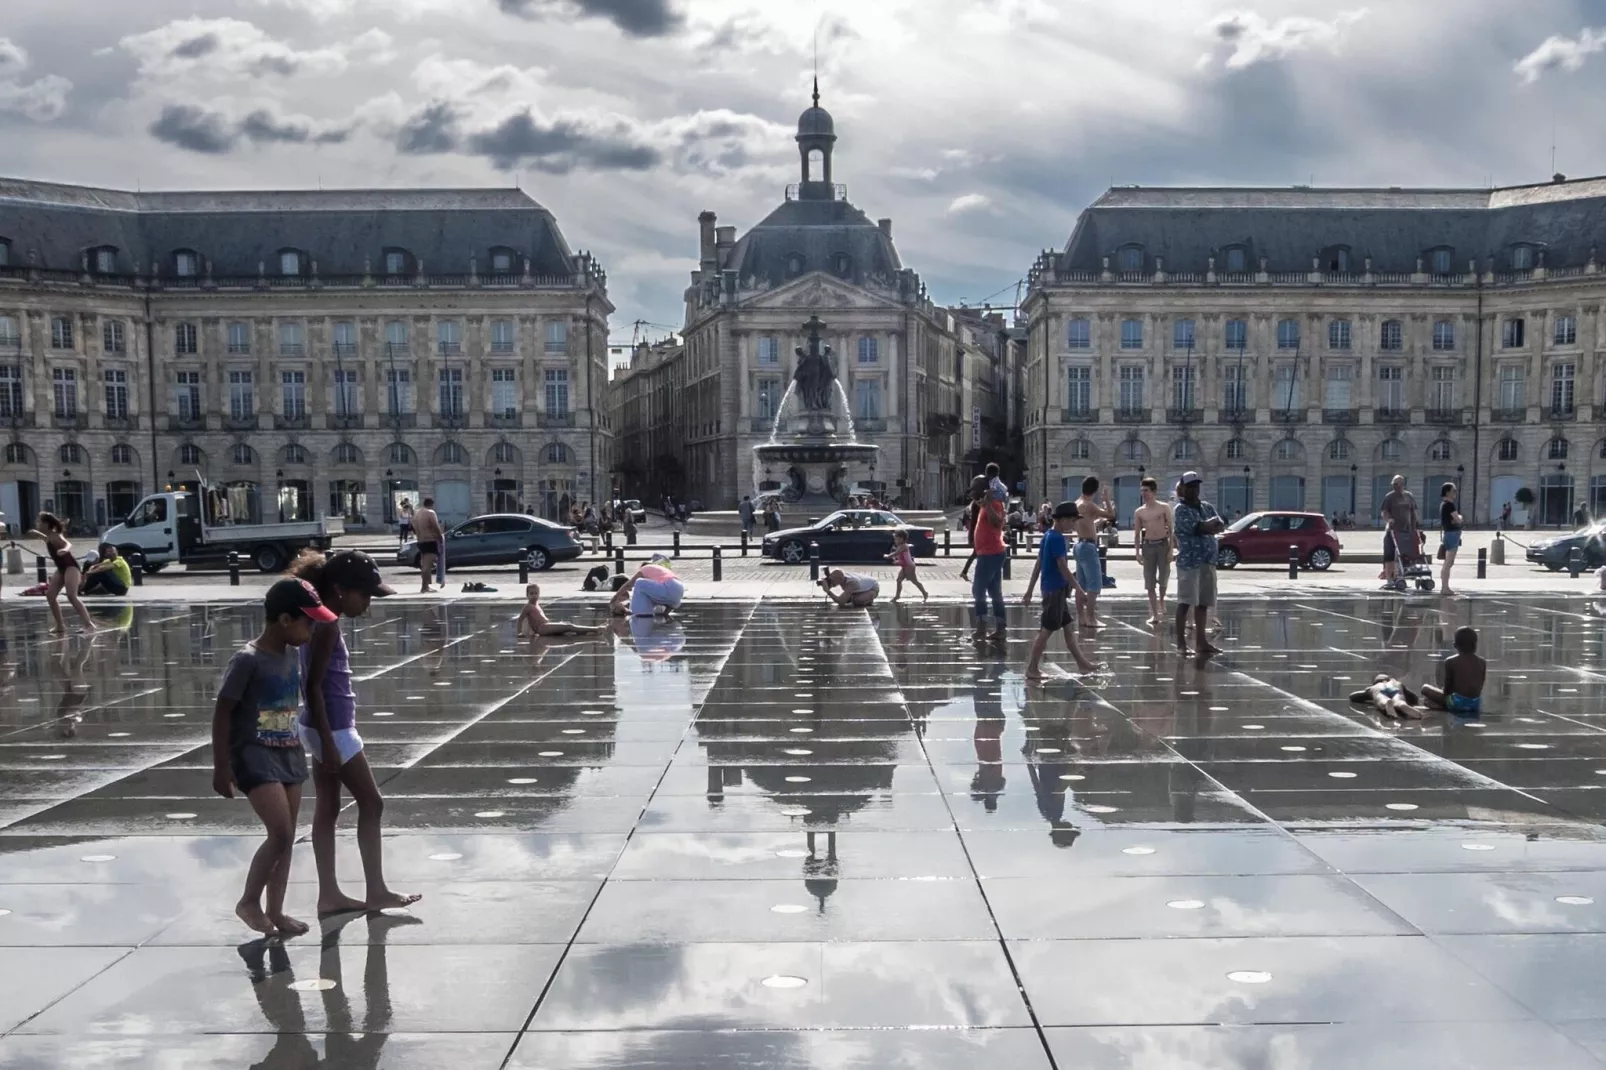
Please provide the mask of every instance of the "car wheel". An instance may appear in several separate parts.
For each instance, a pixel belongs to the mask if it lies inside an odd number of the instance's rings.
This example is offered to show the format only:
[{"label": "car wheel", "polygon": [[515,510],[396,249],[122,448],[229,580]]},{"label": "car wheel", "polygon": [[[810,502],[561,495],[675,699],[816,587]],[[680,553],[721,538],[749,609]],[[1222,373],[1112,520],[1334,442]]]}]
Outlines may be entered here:
[{"label": "car wheel", "polygon": [[1542,563],[1546,569],[1552,572],[1558,572],[1562,570],[1562,564],[1550,561],[1546,561]]},{"label": "car wheel", "polygon": [[282,549],[274,544],[264,544],[257,547],[252,554],[252,562],[260,573],[274,573],[283,569],[286,563],[286,558]]},{"label": "car wheel", "polygon": [[1317,548],[1311,552],[1307,561],[1307,568],[1318,571],[1324,571],[1330,568],[1333,562],[1333,556],[1330,550],[1323,548]]},{"label": "car wheel", "polygon": [[1239,554],[1235,549],[1228,547],[1223,547],[1218,551],[1217,568],[1223,568],[1230,569],[1236,566],[1239,562]]},{"label": "car wheel", "polygon": [[788,540],[779,547],[779,555],[781,560],[786,563],[795,565],[804,563],[807,559],[807,548],[800,540]]},{"label": "car wheel", "polygon": [[546,549],[540,546],[533,546],[528,549],[526,557],[531,569],[538,571],[544,571],[550,569],[553,565],[553,559]]}]

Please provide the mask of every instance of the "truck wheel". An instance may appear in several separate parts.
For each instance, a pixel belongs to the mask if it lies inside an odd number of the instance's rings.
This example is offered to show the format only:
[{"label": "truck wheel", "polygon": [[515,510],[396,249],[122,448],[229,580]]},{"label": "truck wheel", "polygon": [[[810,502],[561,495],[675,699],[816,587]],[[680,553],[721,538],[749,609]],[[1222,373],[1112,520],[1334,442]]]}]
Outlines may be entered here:
[{"label": "truck wheel", "polygon": [[274,544],[264,544],[257,547],[252,554],[252,561],[260,573],[273,573],[282,570],[287,562],[284,551],[278,546]]},{"label": "truck wheel", "polygon": [[142,572],[147,575],[154,575],[160,572],[167,567],[167,563],[163,562],[161,563],[148,563],[142,566]]}]

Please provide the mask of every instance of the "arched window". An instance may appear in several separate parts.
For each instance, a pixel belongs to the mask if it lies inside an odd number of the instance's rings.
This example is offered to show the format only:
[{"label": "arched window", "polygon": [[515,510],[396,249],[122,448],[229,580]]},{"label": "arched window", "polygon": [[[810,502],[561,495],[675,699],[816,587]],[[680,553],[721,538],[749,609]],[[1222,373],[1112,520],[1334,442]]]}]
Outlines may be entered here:
[{"label": "arched window", "polygon": [[200,447],[190,443],[180,444],[178,452],[179,464],[188,467],[198,467],[204,465],[204,455]]},{"label": "arched window", "polygon": [[1553,344],[1557,346],[1570,346],[1576,344],[1577,336],[1576,317],[1572,315],[1562,315],[1555,318],[1553,333]]},{"label": "arched window", "polygon": [[286,277],[299,277],[305,273],[305,256],[300,250],[289,248],[279,250],[278,256],[279,274]]},{"label": "arched window", "polygon": [[4,461],[8,464],[30,464],[30,450],[25,444],[17,442],[10,442],[5,444],[4,453]]},{"label": "arched window", "polygon": [[546,463],[555,464],[565,464],[569,462],[569,450],[563,443],[550,443],[545,450]]},{"label": "arched window", "polygon": [[387,449],[387,463],[394,465],[413,465],[417,463],[416,455],[410,446],[401,442],[394,442]]},{"label": "arched window", "polygon": [[512,443],[504,442],[494,444],[491,454],[492,464],[518,464],[518,450]]},{"label": "arched window", "polygon": [[303,465],[308,463],[308,452],[304,447],[296,443],[290,443],[283,447],[280,456],[281,463],[287,465]]},{"label": "arched window", "polygon": [[1144,269],[1145,255],[1142,245],[1129,244],[1119,248],[1117,256],[1117,270],[1124,273],[1141,273]]},{"label": "arched window", "polygon": [[1348,350],[1351,346],[1351,322],[1346,319],[1336,319],[1329,322],[1328,333],[1328,340],[1329,348],[1335,350]]},{"label": "arched window", "polygon": [[1402,443],[1396,439],[1389,439],[1382,442],[1378,448],[1379,459],[1386,461],[1397,461],[1402,459],[1404,452]]},{"label": "arched window", "polygon": [[1334,461],[1342,461],[1349,460],[1352,454],[1352,447],[1348,440],[1340,438],[1330,442],[1327,452],[1328,459]]},{"label": "arched window", "polygon": [[1397,351],[1403,349],[1403,327],[1400,320],[1386,320],[1380,326],[1380,349],[1387,351]]},{"label": "arched window", "polygon": [[361,450],[352,442],[342,442],[337,444],[333,452],[333,463],[337,465],[360,465],[363,460]]},{"label": "arched window", "polygon": [[383,273],[388,276],[404,276],[412,274],[414,262],[412,255],[405,248],[395,247],[388,247],[383,252]]},{"label": "arched window", "polygon": [[[1519,442],[1512,438],[1506,438],[1499,441],[1497,455],[1499,461],[1512,462],[1519,460],[1520,450]],[[1603,452],[1606,452],[1606,447],[1603,447]]]},{"label": "arched window", "polygon": [[1300,328],[1298,322],[1292,319],[1282,319],[1277,326],[1277,348],[1284,350],[1297,350],[1300,346]]},{"label": "arched window", "polygon": [[1075,439],[1068,443],[1067,450],[1067,459],[1074,461],[1086,461],[1091,459],[1092,453],[1091,442],[1086,439]]},{"label": "arched window", "polygon": [[1067,334],[1067,347],[1073,349],[1088,349],[1091,345],[1091,331],[1090,320],[1085,317],[1075,317],[1069,320]]},{"label": "arched window", "polygon": [[1433,349],[1442,351],[1454,349],[1454,338],[1455,334],[1453,322],[1444,318],[1435,322],[1433,330],[1432,344]]},{"label": "arched window", "polygon": [[175,250],[172,256],[172,263],[173,275],[177,278],[193,278],[201,274],[201,258],[195,251],[187,249]]},{"label": "arched window", "polygon": [[110,452],[110,462],[115,465],[133,465],[135,461],[134,452],[131,446],[125,443],[119,443],[112,446]]},{"label": "arched window", "polygon": [[1524,271],[1531,270],[1534,266],[1534,250],[1531,245],[1518,243],[1512,246],[1510,250],[1510,265],[1512,271]]},{"label": "arched window", "polygon": [[1128,463],[1136,464],[1145,462],[1148,456],[1147,447],[1139,440],[1128,439],[1122,442],[1119,447],[1118,454],[1121,460]]},{"label": "arched window", "polygon": [[1198,454],[1197,443],[1191,439],[1181,439],[1173,446],[1172,459],[1178,462],[1190,462],[1196,459]]},{"label": "arched window", "polygon": [[825,158],[823,150],[816,148],[811,148],[808,152],[806,157],[807,169],[807,182],[823,182],[825,178],[824,165]]},{"label": "arched window", "polygon": [[1228,460],[1241,460],[1246,456],[1247,448],[1244,440],[1235,438],[1227,442],[1224,449],[1224,457]]},{"label": "arched window", "polygon": [[1248,253],[1246,248],[1242,246],[1228,246],[1224,251],[1224,271],[1229,274],[1242,274],[1248,271]]},{"label": "arched window", "polygon": [[82,446],[70,442],[62,445],[57,452],[62,464],[81,464],[85,463],[86,456]]},{"label": "arched window", "polygon": [[1304,450],[1297,439],[1283,439],[1276,443],[1273,452],[1273,460],[1280,462],[1294,462],[1302,459]]},{"label": "arched window", "polygon": [[1454,444],[1447,439],[1439,439],[1432,443],[1429,450],[1429,461],[1449,461],[1454,459]]},{"label": "arched window", "polygon": [[1247,322],[1241,319],[1230,319],[1225,322],[1224,335],[1224,341],[1226,349],[1241,351],[1247,348]]},{"label": "arched window", "polygon": [[449,440],[442,443],[435,452],[434,461],[437,465],[468,465],[468,455],[466,450],[456,441]]},{"label": "arched window", "polygon": [[230,462],[235,465],[250,465],[255,463],[256,457],[253,448],[245,443],[236,443],[231,446],[230,453]]},{"label": "arched window", "polygon": [[1557,461],[1567,459],[1569,452],[1569,445],[1568,440],[1558,435],[1550,440],[1547,447],[1547,456],[1549,460]]}]

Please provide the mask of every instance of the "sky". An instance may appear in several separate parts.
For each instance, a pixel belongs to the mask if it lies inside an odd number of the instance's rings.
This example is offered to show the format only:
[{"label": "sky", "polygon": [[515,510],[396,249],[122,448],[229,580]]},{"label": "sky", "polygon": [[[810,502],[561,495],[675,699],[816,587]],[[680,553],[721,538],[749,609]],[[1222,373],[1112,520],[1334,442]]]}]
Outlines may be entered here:
[{"label": "sky", "polygon": [[1079,211],[1112,184],[1490,186],[1545,181],[1555,168],[1575,177],[1606,173],[1596,105],[1606,91],[1606,0],[1150,0],[322,0],[2,0],[0,25],[0,175],[143,189],[453,186],[520,186],[552,211],[572,248],[592,251],[608,270],[616,342],[629,340],[638,319],[649,338],[679,326],[703,209],[743,231],[770,211],[799,172],[793,133],[817,63],[823,103],[836,117],[835,177],[870,217],[892,216],[899,253],[941,303],[1013,304],[1017,284],[1041,249],[1064,246]]}]

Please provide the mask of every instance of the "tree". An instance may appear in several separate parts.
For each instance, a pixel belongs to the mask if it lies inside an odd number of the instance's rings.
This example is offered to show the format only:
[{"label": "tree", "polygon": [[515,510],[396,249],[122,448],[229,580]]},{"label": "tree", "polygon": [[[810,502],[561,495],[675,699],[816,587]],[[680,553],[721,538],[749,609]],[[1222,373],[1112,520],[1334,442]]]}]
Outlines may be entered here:
[{"label": "tree", "polygon": [[1534,491],[1525,486],[1518,489],[1513,496],[1515,501],[1526,510],[1534,504],[1536,497]]}]

